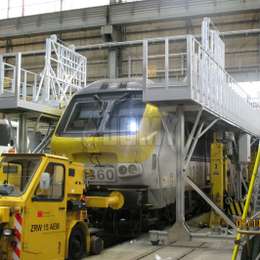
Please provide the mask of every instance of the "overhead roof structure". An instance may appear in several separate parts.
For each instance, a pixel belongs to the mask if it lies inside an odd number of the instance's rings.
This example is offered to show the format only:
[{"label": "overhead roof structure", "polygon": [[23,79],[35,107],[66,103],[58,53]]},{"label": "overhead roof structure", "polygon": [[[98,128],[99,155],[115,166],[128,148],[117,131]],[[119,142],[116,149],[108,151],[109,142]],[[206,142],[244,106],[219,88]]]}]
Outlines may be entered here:
[{"label": "overhead roof structure", "polygon": [[260,9],[260,2],[256,0],[244,1],[235,0],[231,1],[219,0],[195,0],[190,1],[170,0],[144,0],[146,1],[141,1],[102,6],[44,14],[7,19],[1,21],[0,30],[0,39],[5,38],[35,34],[54,32],[60,32],[97,27],[108,24],[117,25],[157,21],[171,19],[178,19],[186,17],[191,17],[222,14],[245,12]]}]

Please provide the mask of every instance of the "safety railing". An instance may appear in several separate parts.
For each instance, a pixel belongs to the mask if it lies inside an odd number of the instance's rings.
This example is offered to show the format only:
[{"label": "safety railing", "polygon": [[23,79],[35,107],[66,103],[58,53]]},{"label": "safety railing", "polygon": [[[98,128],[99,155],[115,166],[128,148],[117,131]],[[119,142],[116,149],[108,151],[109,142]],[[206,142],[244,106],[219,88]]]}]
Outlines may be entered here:
[{"label": "safety railing", "polygon": [[[218,62],[213,59],[209,52],[206,51],[195,37],[188,35],[187,36],[171,37],[155,39],[145,39],[143,45],[143,68],[144,72],[143,77],[146,92],[155,88],[161,88],[161,94],[164,89],[172,89],[172,99],[176,101],[176,96],[174,90],[178,91],[181,88],[185,88],[186,97],[181,97],[182,101],[190,99],[198,103],[208,110],[238,126],[254,134],[260,135],[260,122],[255,119],[259,117],[259,111],[254,103],[250,102],[250,98],[243,90],[240,86],[225,70]],[[150,56],[155,44],[161,47],[156,50],[163,52],[161,62],[151,66],[152,62]],[[178,73],[173,73],[171,63],[178,69]],[[164,99],[171,99],[168,92]],[[161,77],[158,77],[158,72],[161,72]],[[154,71],[151,74],[151,67]],[[180,60],[176,57],[182,57]]]},{"label": "safety railing", "polygon": [[60,107],[68,103],[73,93],[86,86],[87,78],[87,58],[75,52],[74,47],[68,47],[60,43],[55,36],[51,36],[46,42],[45,62],[43,71],[39,73],[32,72],[26,69],[22,68],[22,57],[21,53],[15,54],[12,57],[13,64],[5,63],[5,56],[0,56],[0,98],[13,97],[18,101],[31,102],[49,107]]},{"label": "safety railing", "polygon": [[167,88],[171,86],[182,86],[187,85],[187,59],[186,36],[177,36],[175,37],[171,37],[148,39],[144,40],[143,45],[143,75],[146,87],[165,87]]},{"label": "safety railing", "polygon": [[16,74],[15,66],[7,63],[3,62],[0,71],[0,95],[13,95],[15,92],[15,72]]},{"label": "safety railing", "polygon": [[260,135],[260,126],[257,120],[259,112],[254,104],[250,101],[250,97],[244,92],[242,88],[211,56],[208,52],[204,50],[199,42],[193,36],[188,36],[187,40],[188,42],[188,54],[190,58],[189,71],[189,84],[192,99],[196,101],[203,106],[217,114],[221,117],[251,132],[252,133]]},{"label": "safety railing", "polygon": [[41,77],[39,74],[23,69],[21,69],[20,72],[20,84],[18,87],[17,91],[19,94],[20,99],[24,101],[29,101],[36,102],[36,98],[37,88],[40,81]]}]

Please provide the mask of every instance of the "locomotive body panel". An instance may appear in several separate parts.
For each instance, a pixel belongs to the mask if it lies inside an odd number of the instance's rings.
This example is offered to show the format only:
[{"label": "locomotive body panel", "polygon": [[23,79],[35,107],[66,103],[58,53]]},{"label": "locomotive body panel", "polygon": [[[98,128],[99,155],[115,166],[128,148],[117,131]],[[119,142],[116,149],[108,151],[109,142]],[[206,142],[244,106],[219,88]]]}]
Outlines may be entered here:
[{"label": "locomotive body panel", "polygon": [[[52,141],[52,151],[56,154],[65,155],[74,161],[85,163],[87,173],[92,176],[88,180],[89,190],[99,194],[108,190],[119,190],[125,195],[125,204],[124,209],[139,209],[147,208],[153,212],[174,205],[176,196],[176,159],[175,140],[171,140],[164,128],[161,119],[161,115],[158,108],[151,104],[144,104],[142,100],[142,81],[114,80],[105,80],[94,83],[74,96],[59,123]],[[209,172],[208,161],[204,157],[200,159],[192,159],[186,174],[192,177],[200,187],[205,187]],[[170,122],[168,131],[173,131],[176,124],[176,119],[171,113],[162,115]],[[125,214],[122,219],[126,218]]]}]

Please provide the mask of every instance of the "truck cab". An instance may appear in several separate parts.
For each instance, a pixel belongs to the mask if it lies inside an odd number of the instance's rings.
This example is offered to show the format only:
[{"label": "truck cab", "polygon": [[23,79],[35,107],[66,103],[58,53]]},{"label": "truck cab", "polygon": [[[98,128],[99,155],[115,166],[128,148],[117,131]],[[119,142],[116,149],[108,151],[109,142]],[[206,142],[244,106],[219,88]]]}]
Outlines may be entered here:
[{"label": "truck cab", "polygon": [[0,165],[0,259],[4,260],[15,259],[29,260],[76,259],[80,259],[92,250],[95,253],[100,252],[103,244],[100,239],[91,237],[88,227],[88,220],[86,204],[84,197],[85,182],[84,169],[83,165],[79,163],[72,163],[66,157],[44,154],[2,154]]}]

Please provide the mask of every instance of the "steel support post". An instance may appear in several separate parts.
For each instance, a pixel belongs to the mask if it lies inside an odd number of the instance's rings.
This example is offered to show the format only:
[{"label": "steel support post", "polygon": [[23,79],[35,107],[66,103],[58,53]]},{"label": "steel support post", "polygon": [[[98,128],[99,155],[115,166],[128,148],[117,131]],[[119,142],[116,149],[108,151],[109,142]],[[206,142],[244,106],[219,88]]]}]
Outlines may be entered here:
[{"label": "steel support post", "polygon": [[109,50],[108,59],[109,76],[110,79],[114,79],[118,77],[118,49],[112,48],[114,49]]},{"label": "steel support post", "polygon": [[182,107],[178,105],[177,110],[177,117],[178,119],[176,129],[176,159],[176,222],[180,224],[184,223],[185,221],[185,213],[184,196],[185,188],[183,175],[184,159],[184,112]]},{"label": "steel support post", "polygon": [[4,92],[4,68],[3,57],[4,56],[0,55],[0,94],[1,96]]},{"label": "steel support post", "polygon": [[190,233],[187,226],[185,224],[185,178],[184,165],[185,143],[185,134],[184,129],[185,125],[184,108],[181,106],[177,106],[176,110],[177,122],[175,134],[176,156],[176,221],[172,228],[168,231],[168,239],[170,243],[176,240],[190,240]]},{"label": "steel support post", "polygon": [[18,152],[21,153],[26,153],[27,151],[27,122],[26,115],[24,114],[20,114],[19,119],[19,130],[18,147]]}]

